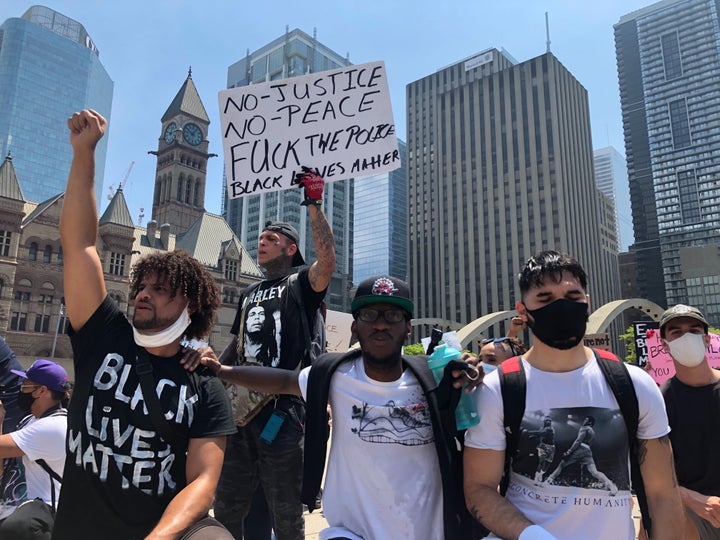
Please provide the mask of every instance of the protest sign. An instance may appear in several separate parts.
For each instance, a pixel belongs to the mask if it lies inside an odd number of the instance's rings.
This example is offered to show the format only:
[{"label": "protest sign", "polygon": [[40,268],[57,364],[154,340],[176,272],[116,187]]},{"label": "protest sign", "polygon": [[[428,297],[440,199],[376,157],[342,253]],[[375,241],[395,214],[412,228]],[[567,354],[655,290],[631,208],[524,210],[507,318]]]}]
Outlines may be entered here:
[{"label": "protest sign", "polygon": [[638,366],[642,367],[646,365],[648,358],[648,352],[646,340],[646,330],[659,329],[659,322],[655,321],[637,321],[632,323],[634,335],[634,344],[636,355],[636,362]]},{"label": "protest sign", "polygon": [[[671,355],[661,344],[659,330],[653,329],[647,329],[645,335],[649,367],[648,372],[653,378],[657,384],[661,384],[675,375],[675,370]],[[710,366],[720,370],[720,336],[715,334],[710,333],[710,345],[707,350],[707,356]]]},{"label": "protest sign", "polygon": [[327,352],[348,352],[351,336],[351,326],[353,319],[351,314],[331,310],[327,310],[325,322],[327,348]]},{"label": "protest sign", "polygon": [[612,351],[610,345],[610,338],[608,333],[597,333],[595,334],[587,334],[583,337],[583,341],[584,345],[588,347],[608,351]]},{"label": "protest sign", "polygon": [[393,170],[401,166],[384,62],[373,62],[339,69],[219,91],[219,105],[228,193],[231,198],[293,188],[294,175],[304,166],[316,168],[326,182],[372,175]]}]

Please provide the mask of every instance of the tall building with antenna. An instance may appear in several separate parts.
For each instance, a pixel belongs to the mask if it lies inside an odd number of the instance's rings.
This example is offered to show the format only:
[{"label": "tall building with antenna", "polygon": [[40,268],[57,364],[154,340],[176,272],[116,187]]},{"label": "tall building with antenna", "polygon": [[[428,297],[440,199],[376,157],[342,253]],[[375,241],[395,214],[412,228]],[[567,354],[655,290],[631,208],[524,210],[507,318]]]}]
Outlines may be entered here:
[{"label": "tall building with antenna", "polygon": [[[293,77],[347,66],[351,64],[349,60],[316,40],[315,34],[311,36],[299,29],[286,30],[285,34],[251,53],[247,51],[246,55],[228,68],[227,84],[229,88]],[[225,191],[222,214],[250,254],[256,257],[258,236],[267,220],[290,222],[300,232],[301,250],[307,262],[316,259],[310,225],[306,210],[300,206],[302,199],[302,189],[289,189],[234,199],[230,199]],[[350,179],[326,183],[324,195],[323,208],[335,236],[337,263],[325,300],[329,308],[341,311],[349,311],[349,290],[352,284],[353,252],[353,190],[354,180]]]},{"label": "tall building with antenna", "polygon": [[[44,6],[32,6],[19,18],[8,18],[0,27],[0,132],[0,155],[3,159],[10,153],[25,197],[29,200],[44,201],[64,191],[70,166],[72,150],[68,142],[66,122],[69,112],[91,107],[110,120],[113,91],[113,83],[100,60],[100,52],[81,23]],[[104,137],[98,144],[96,152],[96,200],[101,201],[108,137]]]}]

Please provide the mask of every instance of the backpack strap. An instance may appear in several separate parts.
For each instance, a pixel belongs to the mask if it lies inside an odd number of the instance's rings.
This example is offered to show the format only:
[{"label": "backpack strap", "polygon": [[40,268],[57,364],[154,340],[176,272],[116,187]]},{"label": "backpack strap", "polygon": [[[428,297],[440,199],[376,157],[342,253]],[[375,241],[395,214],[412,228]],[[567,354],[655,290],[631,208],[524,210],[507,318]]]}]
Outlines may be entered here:
[{"label": "backpack strap", "polygon": [[306,311],[303,299],[302,291],[297,273],[292,273],[288,279],[288,286],[290,295],[297,305],[299,309],[301,322],[305,343],[305,349],[300,362],[305,367],[310,365],[309,356],[311,348],[311,343],[312,339],[309,322]]},{"label": "backpack strap", "polygon": [[636,392],[627,368],[615,355],[606,351],[593,349],[598,364],[617,401],[626,426],[630,457],[631,483],[637,497],[641,512],[643,524],[649,535],[651,528],[650,515],[638,458],[638,448],[637,431],[639,423],[639,405]]},{"label": "backpack strap", "polygon": [[504,361],[498,368],[501,391],[503,402],[503,412],[506,442],[504,474],[500,484],[500,495],[505,496],[509,483],[511,463],[518,449],[520,438],[520,427],[526,404],[526,377],[521,357],[515,356]]},{"label": "backpack strap", "polygon": [[327,410],[330,382],[333,374],[339,365],[347,361],[353,360],[361,355],[361,350],[357,349],[348,353],[327,353],[319,357],[310,369],[307,383],[306,398],[306,421],[305,425],[303,475],[301,494],[301,501],[308,506],[310,512],[316,508],[316,497],[319,492],[322,480],[325,463],[329,433]]},{"label": "backpack strap", "polygon": [[62,483],[62,477],[55,472],[47,463],[44,459],[41,458],[34,461],[48,473],[51,478],[50,480],[51,490],[51,496],[52,508],[55,509],[57,508],[56,501],[56,497],[55,482],[52,481],[55,480],[60,483]]},{"label": "backpack strap", "polygon": [[178,449],[183,447],[182,441],[179,435],[173,430],[162,412],[160,402],[155,389],[155,382],[153,376],[153,368],[148,356],[147,351],[142,347],[136,345],[136,367],[144,400],[154,427],[160,437],[172,447]]}]

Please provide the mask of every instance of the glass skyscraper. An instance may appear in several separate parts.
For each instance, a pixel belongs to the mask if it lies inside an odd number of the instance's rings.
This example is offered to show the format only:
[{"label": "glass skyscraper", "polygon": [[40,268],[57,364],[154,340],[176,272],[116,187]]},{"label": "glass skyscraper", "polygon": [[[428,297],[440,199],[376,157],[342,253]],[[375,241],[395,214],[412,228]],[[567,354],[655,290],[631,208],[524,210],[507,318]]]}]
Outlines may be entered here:
[{"label": "glass skyscraper", "polygon": [[626,251],[633,240],[633,235],[630,206],[630,199],[627,190],[627,166],[624,158],[613,146],[594,150],[594,169],[597,188],[613,202],[616,225],[616,234],[621,251]]},{"label": "glass skyscraper", "polygon": [[[69,141],[66,120],[73,112],[86,108],[94,108],[109,120],[112,106],[113,83],[99,59],[99,52],[84,27],[79,23],[47,7],[33,6],[20,17],[7,19],[0,27],[0,155],[3,159],[10,153],[25,199],[38,202],[44,201],[64,191],[71,162],[72,151]],[[108,138],[104,137],[98,144],[96,155],[96,199],[100,201]]]},{"label": "glass skyscraper", "polygon": [[[665,0],[623,16],[615,26],[615,40],[635,238],[631,251],[636,250],[641,294],[663,306],[689,302],[687,279],[697,279],[698,259],[691,264],[683,264],[683,250],[692,247],[709,246],[720,247],[720,64],[720,29],[719,4],[714,0]],[[720,271],[713,263],[715,270],[705,277],[717,283]]]},{"label": "glass skyscraper", "polygon": [[397,140],[402,167],[392,171],[354,181],[354,216],[355,220],[354,229],[353,281],[356,286],[360,281],[379,274],[387,274],[407,281],[407,195],[406,146],[403,141]]},{"label": "glass skyscraper", "polygon": [[[228,88],[282,79],[347,66],[352,63],[300,30],[290,31],[233,64],[228,69]],[[310,224],[306,209],[300,205],[303,198],[303,190],[298,188],[255,195],[229,200],[226,189],[223,204],[223,216],[251,255],[257,257],[258,236],[267,220],[282,221],[292,224],[300,234],[301,252],[308,263],[316,259]],[[337,259],[336,268],[325,299],[328,308],[340,311],[349,311],[349,291],[352,284],[353,252],[353,180],[341,180],[326,183],[322,208],[334,233]]]}]

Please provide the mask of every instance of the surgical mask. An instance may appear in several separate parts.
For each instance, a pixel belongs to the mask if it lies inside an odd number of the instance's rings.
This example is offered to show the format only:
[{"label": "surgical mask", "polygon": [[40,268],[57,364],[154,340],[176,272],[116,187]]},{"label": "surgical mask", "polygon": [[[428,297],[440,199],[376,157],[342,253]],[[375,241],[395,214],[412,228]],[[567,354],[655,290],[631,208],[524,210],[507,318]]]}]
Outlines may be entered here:
[{"label": "surgical mask", "polygon": [[481,362],[481,365],[485,374],[491,373],[493,371],[497,370],[497,366],[495,365],[489,364],[485,362]]},{"label": "surgical mask", "polygon": [[526,309],[533,319],[528,319],[528,325],[539,340],[550,347],[562,350],[568,350],[578,345],[585,334],[588,318],[588,304],[583,302],[577,302],[561,298],[541,308],[534,310]]},{"label": "surgical mask", "polygon": [[133,326],[134,339],[137,344],[145,348],[152,348],[165,346],[173,342],[177,339],[183,336],[187,328],[191,324],[191,319],[186,305],[179,317],[174,323],[164,330],[154,333],[149,333],[138,330]]},{"label": "surgical mask", "polygon": [[687,367],[693,367],[697,366],[702,362],[706,355],[707,347],[705,341],[705,334],[695,334],[688,332],[671,342],[667,342],[669,351],[674,360],[680,364]]},{"label": "surgical mask", "polygon": [[22,392],[22,390],[18,393],[17,403],[18,407],[23,413],[27,414],[31,414],[31,408],[33,404],[36,399],[31,395],[35,392]]}]

